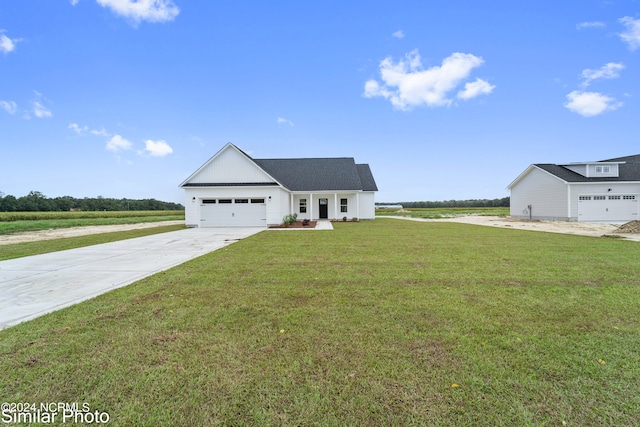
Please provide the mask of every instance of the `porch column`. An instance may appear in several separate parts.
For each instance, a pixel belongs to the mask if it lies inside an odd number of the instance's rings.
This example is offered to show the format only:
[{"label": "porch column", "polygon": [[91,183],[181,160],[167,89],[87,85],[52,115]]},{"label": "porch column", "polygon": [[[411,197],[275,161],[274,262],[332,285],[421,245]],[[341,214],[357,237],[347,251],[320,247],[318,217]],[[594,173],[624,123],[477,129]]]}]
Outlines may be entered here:
[{"label": "porch column", "polygon": [[338,203],[337,193],[334,193],[334,214],[333,218],[336,219],[338,219],[338,207],[337,209]]},{"label": "porch column", "polygon": [[293,214],[294,212],[294,197],[293,193],[290,193],[290,214]]},{"label": "porch column", "polygon": [[359,220],[360,218],[360,210],[359,197],[359,193],[356,193],[356,216]]},{"label": "porch column", "polygon": [[309,209],[309,216],[310,220],[313,220],[313,197],[311,193],[309,195],[309,205],[308,203]]}]

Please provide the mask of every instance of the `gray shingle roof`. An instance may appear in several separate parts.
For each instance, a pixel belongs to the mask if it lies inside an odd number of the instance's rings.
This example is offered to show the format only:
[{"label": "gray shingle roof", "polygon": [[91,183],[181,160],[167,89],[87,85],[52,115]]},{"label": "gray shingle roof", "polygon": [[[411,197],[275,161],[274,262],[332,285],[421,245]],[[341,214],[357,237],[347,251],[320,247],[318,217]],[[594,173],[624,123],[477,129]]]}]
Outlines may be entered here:
[{"label": "gray shingle roof", "polygon": [[273,177],[285,187],[292,191],[344,191],[348,190],[363,191],[377,191],[377,187],[368,165],[357,165],[353,158],[301,158],[297,159],[251,159],[266,172]]},{"label": "gray shingle roof", "polygon": [[619,165],[619,177],[587,177],[572,171],[561,165],[551,164],[536,164],[534,165],[550,173],[567,182],[615,182],[640,181],[640,155],[635,155],[600,161],[602,162],[626,162]]}]

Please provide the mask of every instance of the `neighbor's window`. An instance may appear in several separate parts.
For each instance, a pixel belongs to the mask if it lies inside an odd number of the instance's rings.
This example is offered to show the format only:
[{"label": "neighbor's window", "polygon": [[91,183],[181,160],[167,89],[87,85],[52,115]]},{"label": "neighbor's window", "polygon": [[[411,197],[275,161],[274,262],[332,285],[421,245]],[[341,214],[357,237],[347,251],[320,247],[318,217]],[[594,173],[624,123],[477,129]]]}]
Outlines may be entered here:
[{"label": "neighbor's window", "polygon": [[591,200],[591,196],[579,196],[579,200]]},{"label": "neighbor's window", "polygon": [[596,166],[595,171],[596,169],[596,173],[609,173],[610,171],[610,167],[608,166]]},{"label": "neighbor's window", "polygon": [[620,200],[621,198],[621,196],[609,196],[609,200]]},{"label": "neighbor's window", "polygon": [[636,196],[634,195],[627,195],[623,196],[623,199],[626,200],[635,200],[636,198]]},{"label": "neighbor's window", "polygon": [[202,202],[202,204],[215,204],[216,202],[216,200],[214,199],[203,199]]},{"label": "neighbor's window", "polygon": [[606,196],[594,196],[593,199],[596,200],[606,200]]},{"label": "neighbor's window", "polygon": [[263,198],[253,198],[255,199],[251,199],[251,203],[254,204],[263,204],[265,203],[265,199]]},{"label": "neighbor's window", "polygon": [[249,203],[249,200],[247,199],[235,199],[235,203],[238,204],[244,204]]},{"label": "neighbor's window", "polygon": [[230,204],[232,203],[232,199],[219,199],[218,202],[220,204]]},{"label": "neighbor's window", "polygon": [[306,213],[307,211],[307,199],[305,198],[301,198],[299,201],[299,212],[302,213]]},{"label": "neighbor's window", "polygon": [[340,201],[340,209],[341,213],[345,213],[348,212],[348,199],[344,198],[341,198]]}]

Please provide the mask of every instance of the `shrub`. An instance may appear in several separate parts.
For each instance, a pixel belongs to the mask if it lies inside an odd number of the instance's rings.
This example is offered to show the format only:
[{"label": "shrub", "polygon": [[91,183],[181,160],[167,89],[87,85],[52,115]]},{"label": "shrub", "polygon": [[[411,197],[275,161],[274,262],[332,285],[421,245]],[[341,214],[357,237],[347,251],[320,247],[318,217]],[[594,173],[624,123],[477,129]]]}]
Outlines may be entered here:
[{"label": "shrub", "polygon": [[289,226],[294,224],[296,222],[297,218],[297,214],[293,213],[295,214],[290,214],[283,217],[283,222],[285,226]]}]

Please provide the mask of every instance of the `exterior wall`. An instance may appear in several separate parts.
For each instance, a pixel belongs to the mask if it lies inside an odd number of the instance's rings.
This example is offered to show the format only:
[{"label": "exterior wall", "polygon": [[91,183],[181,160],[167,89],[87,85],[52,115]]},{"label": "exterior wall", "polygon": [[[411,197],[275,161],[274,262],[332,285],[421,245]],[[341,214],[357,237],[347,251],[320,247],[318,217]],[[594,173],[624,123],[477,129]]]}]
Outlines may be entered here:
[{"label": "exterior wall", "polygon": [[245,156],[234,149],[229,148],[221,152],[208,164],[189,179],[189,183],[230,183],[253,182],[268,182],[273,180],[265,172],[252,162]]},{"label": "exterior wall", "polygon": [[[572,220],[577,220],[578,216],[578,208],[579,196],[584,195],[640,195],[640,183],[624,183],[608,182],[606,183],[585,183],[587,184],[575,183],[571,183],[570,210]],[[635,219],[636,218],[632,218],[628,220]]]},{"label": "exterior wall", "polygon": [[554,219],[569,220],[568,187],[565,182],[535,167],[531,171],[518,182],[515,186],[511,188],[510,207],[510,214],[512,217],[529,218],[529,213],[528,206],[531,205],[531,219]]},{"label": "exterior wall", "polygon": [[375,219],[375,192],[364,192],[359,194],[360,205],[360,209],[359,218],[362,219],[372,220]]},{"label": "exterior wall", "polygon": [[282,223],[282,217],[287,214],[283,212],[283,203],[288,207],[288,193],[278,187],[193,187],[195,188],[185,187],[185,224],[189,227],[200,227],[200,208],[202,199],[212,198],[264,198],[267,206],[267,225],[276,225]]}]

